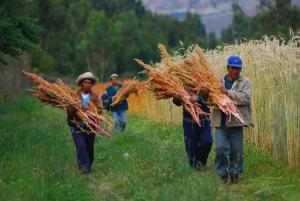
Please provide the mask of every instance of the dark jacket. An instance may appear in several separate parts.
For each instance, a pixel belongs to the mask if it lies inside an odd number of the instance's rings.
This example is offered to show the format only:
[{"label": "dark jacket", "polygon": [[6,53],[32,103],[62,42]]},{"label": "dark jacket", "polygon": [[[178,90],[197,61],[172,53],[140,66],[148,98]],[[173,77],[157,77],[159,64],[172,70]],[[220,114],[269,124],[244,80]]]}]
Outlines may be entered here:
[{"label": "dark jacket", "polygon": [[[67,110],[68,117],[67,119],[68,125],[75,128],[79,126],[78,122],[81,122],[79,118],[77,117],[76,112],[74,109],[75,108],[68,107]],[[97,112],[100,114],[103,110],[103,106],[102,101],[99,97],[95,92],[91,91],[91,97],[90,101],[97,107]],[[79,88],[75,90],[76,95],[77,95],[82,101],[81,92],[80,88]],[[82,127],[85,127],[83,124]]]},{"label": "dark jacket", "polygon": [[112,102],[113,95],[114,97],[122,86],[120,83],[118,90],[114,90],[116,89],[112,86],[107,87],[106,90],[105,94],[102,95],[102,99],[104,106],[105,109],[110,110],[113,112],[116,111],[123,111],[128,110],[128,103],[126,99],[117,105],[116,105],[112,107],[110,105]]},{"label": "dark jacket", "polygon": [[[209,108],[205,102],[202,96],[197,96],[197,101],[200,105],[200,107],[203,112],[210,113],[210,109]],[[188,111],[183,108],[183,121],[185,122],[192,123],[194,122],[192,117]],[[205,122],[207,120],[209,120],[209,117],[201,116],[200,118],[201,124]],[[173,103],[178,106],[181,106],[182,103],[178,100],[174,98],[173,99]]]}]

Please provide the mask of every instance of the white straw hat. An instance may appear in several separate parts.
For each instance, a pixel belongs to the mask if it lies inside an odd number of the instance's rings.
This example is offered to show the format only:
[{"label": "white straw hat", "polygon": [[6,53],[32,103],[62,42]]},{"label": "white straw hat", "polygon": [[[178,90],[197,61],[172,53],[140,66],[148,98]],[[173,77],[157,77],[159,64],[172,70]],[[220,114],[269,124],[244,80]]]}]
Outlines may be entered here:
[{"label": "white straw hat", "polygon": [[118,78],[119,77],[118,74],[114,73],[110,76],[111,80],[113,78]]},{"label": "white straw hat", "polygon": [[94,84],[98,81],[98,78],[94,76],[91,72],[88,72],[84,73],[78,76],[77,81],[76,79],[76,84],[79,85],[80,85],[81,81],[85,79],[89,79],[93,81],[93,85]]}]

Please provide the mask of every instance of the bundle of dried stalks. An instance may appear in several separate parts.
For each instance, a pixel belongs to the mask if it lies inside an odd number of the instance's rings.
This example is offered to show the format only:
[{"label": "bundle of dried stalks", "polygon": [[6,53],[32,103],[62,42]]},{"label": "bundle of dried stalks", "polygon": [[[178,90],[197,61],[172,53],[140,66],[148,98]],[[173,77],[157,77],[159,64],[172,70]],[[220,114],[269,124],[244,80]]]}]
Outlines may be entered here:
[{"label": "bundle of dried stalks", "polygon": [[158,65],[165,69],[168,73],[173,75],[179,79],[182,83],[187,91],[198,94],[202,93],[201,92],[200,88],[204,87],[209,89],[209,102],[216,106],[221,110],[227,115],[229,116],[229,120],[233,116],[239,120],[239,121],[243,122],[241,115],[236,106],[233,100],[230,99],[227,95],[222,93],[220,89],[223,85],[219,78],[217,77],[212,68],[205,57],[200,47],[195,46],[193,50],[187,54],[185,58],[181,58],[176,60],[171,57],[164,46],[160,44],[159,47],[161,53],[162,61]]},{"label": "bundle of dried stalks", "polygon": [[184,88],[183,86],[177,78],[173,77],[166,73],[165,73],[158,68],[154,68],[149,65],[148,65],[137,59],[135,59],[145,70],[148,73],[150,77],[147,84],[147,88],[152,94],[156,99],[168,99],[176,96],[180,96],[181,97],[183,102],[182,104],[185,109],[190,113],[194,121],[199,125],[200,125],[200,121],[199,116],[202,115],[209,115],[209,114],[202,111],[199,104],[197,102]]},{"label": "bundle of dried stalks", "polygon": [[[27,71],[22,71],[22,74],[27,78],[38,84],[38,87],[30,89],[28,90],[42,102],[58,108],[64,109],[66,111],[67,107],[73,107],[75,110],[77,115],[87,127],[88,134],[89,133],[102,134],[110,138],[112,136],[100,125],[103,123],[111,126],[111,125],[106,118],[98,114],[96,106],[90,101],[90,106],[91,110],[85,111],[82,110],[82,102],[73,90],[64,84],[62,80],[58,79],[55,83],[50,83],[45,80],[41,77],[35,74],[26,72]],[[82,129],[79,125],[78,128]]]},{"label": "bundle of dried stalks", "polygon": [[111,106],[114,106],[120,103],[126,99],[129,95],[133,93],[137,93],[139,89],[139,82],[133,79],[134,80],[129,81],[126,83],[124,85],[117,93],[114,97],[113,97]]}]

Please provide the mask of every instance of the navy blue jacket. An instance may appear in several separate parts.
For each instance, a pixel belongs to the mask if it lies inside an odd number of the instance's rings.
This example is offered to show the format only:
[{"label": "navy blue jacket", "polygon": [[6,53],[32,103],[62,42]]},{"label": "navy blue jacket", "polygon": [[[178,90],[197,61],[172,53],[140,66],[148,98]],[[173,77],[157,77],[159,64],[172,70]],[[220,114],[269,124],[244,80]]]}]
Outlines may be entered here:
[{"label": "navy blue jacket", "polygon": [[123,86],[120,83],[118,90],[115,90],[115,89],[112,85],[106,88],[106,90],[105,94],[102,95],[102,99],[103,103],[105,109],[110,110],[113,112],[116,111],[123,111],[128,110],[128,103],[126,99],[117,105],[116,105],[113,107],[110,106],[110,105],[112,102],[112,97],[115,96],[119,89]]},{"label": "navy blue jacket", "polygon": [[[200,107],[203,112],[210,113],[210,110],[202,97],[203,96],[197,96],[197,101],[200,105]],[[186,122],[190,123],[194,122],[192,117],[188,111],[183,108],[183,121]],[[173,99],[173,103],[178,106],[182,105],[181,104],[181,102],[175,99]],[[207,116],[207,118],[202,116],[203,117],[200,117],[201,124],[205,122],[208,118]]]}]

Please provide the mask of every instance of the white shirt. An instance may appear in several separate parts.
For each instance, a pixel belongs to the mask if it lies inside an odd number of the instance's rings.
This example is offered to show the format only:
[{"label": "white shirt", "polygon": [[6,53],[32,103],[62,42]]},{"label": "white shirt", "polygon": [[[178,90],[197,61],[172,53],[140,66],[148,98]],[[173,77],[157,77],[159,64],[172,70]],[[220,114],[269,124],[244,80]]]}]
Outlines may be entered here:
[{"label": "white shirt", "polygon": [[89,93],[85,94],[81,92],[81,95],[83,99],[85,99],[91,94]]}]

